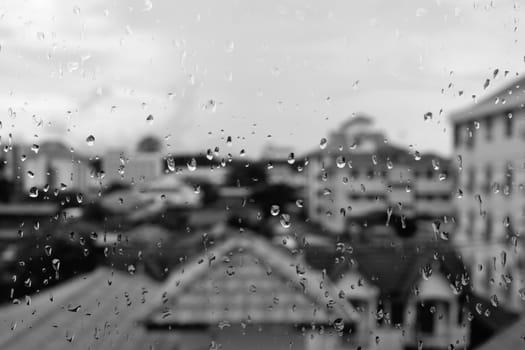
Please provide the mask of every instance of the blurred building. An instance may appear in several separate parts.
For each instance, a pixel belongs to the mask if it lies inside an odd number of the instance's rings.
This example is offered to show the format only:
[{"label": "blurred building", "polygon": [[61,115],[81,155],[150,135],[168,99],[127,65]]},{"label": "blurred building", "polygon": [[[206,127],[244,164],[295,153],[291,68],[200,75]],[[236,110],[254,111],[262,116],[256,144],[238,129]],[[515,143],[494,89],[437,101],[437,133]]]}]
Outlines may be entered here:
[{"label": "blurred building", "polygon": [[446,242],[438,242],[415,250],[417,244],[404,246],[378,245],[349,245],[339,242],[336,247],[313,247],[307,250],[306,259],[309,266],[325,271],[340,292],[339,297],[344,299],[355,307],[365,319],[361,321],[374,330],[375,335],[387,349],[450,349],[450,343],[459,348],[468,348],[470,333],[470,322],[466,317],[470,310],[464,297],[469,291],[467,271],[455,253]]},{"label": "blurred building", "polygon": [[349,222],[357,218],[363,218],[378,212],[388,215],[394,214],[410,218],[421,217],[437,218],[453,214],[450,199],[454,181],[449,171],[449,159],[430,154],[421,155],[417,152],[395,146],[388,143],[383,133],[376,129],[371,118],[363,115],[353,116],[326,139],[321,140],[320,149],[308,155],[309,162],[306,168],[307,205],[309,218],[331,231],[339,233],[346,232],[349,228]]},{"label": "blurred building", "polygon": [[525,229],[525,199],[523,188],[525,177],[524,165],[525,157],[525,112],[523,108],[525,103],[525,79],[521,78],[474,105],[454,113],[450,117],[454,132],[454,152],[457,156],[454,172],[459,172],[456,204],[458,212],[458,229],[455,235],[455,242],[462,250],[471,267],[472,281],[478,293],[495,298],[503,305],[514,309],[523,308],[523,303],[520,299],[520,290],[523,286],[523,275],[525,263],[525,257],[521,256],[522,242],[519,237]]},{"label": "blurred building", "polygon": [[304,159],[296,159],[296,156],[291,147],[277,146],[270,144],[264,148],[262,155],[262,161],[265,162],[267,182],[272,185],[279,184],[284,184],[299,190],[299,194],[303,190],[306,183],[306,175],[304,171]]},{"label": "blurred building", "polygon": [[103,168],[105,175],[104,181],[107,185],[118,183],[130,184],[141,183],[145,183],[158,179],[163,173],[163,163],[161,153],[156,151],[148,152],[136,151],[138,152],[127,152],[119,150],[112,150],[107,152],[103,159]]},{"label": "blurred building", "polygon": [[64,191],[85,192],[93,188],[98,188],[98,182],[93,168],[87,158],[73,152],[60,142],[45,142],[39,147],[37,152],[30,150],[28,146],[20,148],[20,152],[24,152],[24,160],[17,160],[16,166],[20,171],[20,180],[22,185],[22,189],[26,194],[31,188],[35,187],[40,190],[48,186],[52,192],[56,189]]}]

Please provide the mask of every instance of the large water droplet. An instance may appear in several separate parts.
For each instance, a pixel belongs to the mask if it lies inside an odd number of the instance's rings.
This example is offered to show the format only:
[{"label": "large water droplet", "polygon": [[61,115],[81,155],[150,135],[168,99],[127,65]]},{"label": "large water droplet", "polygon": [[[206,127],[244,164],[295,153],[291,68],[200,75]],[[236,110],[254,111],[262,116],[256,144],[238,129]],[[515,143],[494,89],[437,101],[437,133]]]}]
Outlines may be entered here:
[{"label": "large water droplet", "polygon": [[92,135],[90,135],[86,138],[86,142],[88,146],[93,146],[95,142],[95,137]]},{"label": "large water droplet", "polygon": [[31,187],[29,191],[29,197],[34,198],[38,197],[39,192],[37,187]]},{"label": "large water droplet", "polygon": [[188,164],[187,162],[187,166],[190,171],[195,171],[197,168],[197,162],[195,158],[192,158]]},{"label": "large water droplet", "polygon": [[336,159],[336,164],[338,168],[344,168],[346,164],[346,160],[345,157],[344,157],[340,155]]}]

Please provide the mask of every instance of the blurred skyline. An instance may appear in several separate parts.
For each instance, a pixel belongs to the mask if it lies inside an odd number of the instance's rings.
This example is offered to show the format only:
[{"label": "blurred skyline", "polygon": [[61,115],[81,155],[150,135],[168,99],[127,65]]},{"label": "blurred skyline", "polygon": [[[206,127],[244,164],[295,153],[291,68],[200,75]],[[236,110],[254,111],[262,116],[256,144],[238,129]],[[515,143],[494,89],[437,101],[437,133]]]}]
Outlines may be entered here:
[{"label": "blurred skyline", "polygon": [[[495,88],[508,83],[524,68],[525,45],[520,38],[523,11],[517,1],[426,1],[406,0],[393,3],[375,0],[365,2],[327,1],[320,2],[288,1],[249,2],[237,0],[219,2],[199,1],[83,1],[77,5],[56,0],[42,1],[0,1],[0,108],[3,112],[1,135],[13,134],[14,142],[38,143],[45,139],[64,141],[80,151],[101,154],[108,148],[135,148],[139,139],[150,133],[166,140],[168,152],[203,151],[216,146],[224,147],[228,136],[232,137],[235,150],[245,148],[247,156],[256,156],[267,143],[291,146],[299,152],[311,150],[347,117],[362,112],[373,116],[390,141],[423,151],[432,150],[448,155],[452,147],[446,117],[452,110],[473,104],[473,94],[481,98]],[[85,139],[95,135],[94,146],[88,146]],[[433,118],[425,123],[424,114],[432,112]],[[493,73],[496,68],[501,72],[493,82]],[[491,79],[490,85],[484,90],[485,79]]]}]

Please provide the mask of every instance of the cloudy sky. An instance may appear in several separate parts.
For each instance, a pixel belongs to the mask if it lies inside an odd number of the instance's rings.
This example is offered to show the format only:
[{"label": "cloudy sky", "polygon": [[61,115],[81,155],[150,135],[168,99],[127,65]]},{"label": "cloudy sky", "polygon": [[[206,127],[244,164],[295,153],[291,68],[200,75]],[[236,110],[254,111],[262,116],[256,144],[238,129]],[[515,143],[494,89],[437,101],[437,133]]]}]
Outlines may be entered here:
[{"label": "cloudy sky", "polygon": [[[245,148],[247,153],[256,156],[267,143],[293,146],[298,153],[313,148],[345,119],[360,111],[374,116],[390,141],[423,150],[436,150],[445,154],[450,152],[450,132],[445,118],[450,111],[473,103],[472,95],[481,96],[510,81],[525,68],[524,56],[523,9],[519,1],[487,0],[312,1],[240,0],[205,1],[145,0],[95,0],[74,2],[57,0],[0,1],[0,113],[2,142],[10,132],[15,141],[37,143],[46,139],[61,140],[81,151],[102,154],[107,147],[134,148],[139,138],[150,133],[163,138],[170,152],[201,151],[217,146],[224,149],[226,136],[232,136],[235,150]],[[486,90],[482,87],[496,68],[501,72]],[[95,136],[95,145],[88,146],[85,140],[90,135]],[[424,122],[423,114],[433,112],[432,120]]]}]

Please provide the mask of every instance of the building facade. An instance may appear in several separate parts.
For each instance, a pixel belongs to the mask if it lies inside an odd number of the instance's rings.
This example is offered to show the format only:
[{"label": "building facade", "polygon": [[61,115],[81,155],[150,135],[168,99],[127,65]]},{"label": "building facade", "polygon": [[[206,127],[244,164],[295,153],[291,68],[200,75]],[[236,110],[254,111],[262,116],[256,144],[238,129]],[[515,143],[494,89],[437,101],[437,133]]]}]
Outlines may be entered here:
[{"label": "building facade", "polygon": [[472,281],[476,292],[487,297],[497,298],[501,303],[511,309],[522,309],[519,292],[523,285],[523,267],[525,260],[519,256],[522,246],[519,237],[525,226],[525,197],[523,193],[525,154],[525,112],[523,108],[525,101],[524,91],[525,79],[522,78],[498,91],[475,105],[452,114],[450,119],[453,126],[454,150],[456,161],[454,170],[458,175],[458,188],[455,202],[458,213],[458,230],[454,236],[456,244],[460,247],[471,268]]},{"label": "building facade", "polygon": [[308,155],[309,161],[306,171],[307,204],[309,219],[319,223],[328,230],[339,233],[348,231],[352,219],[363,218],[375,213],[386,213],[411,218],[423,216],[437,218],[453,214],[449,203],[454,181],[449,171],[449,160],[439,156],[429,154],[425,155],[392,145],[387,142],[384,135],[374,127],[372,119],[366,116],[354,116],[326,139],[321,140],[320,150]]}]

